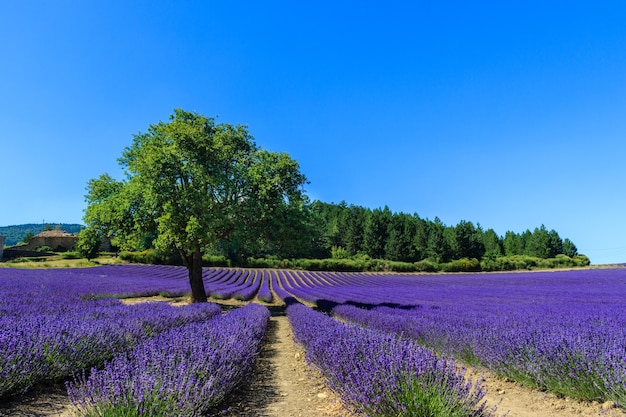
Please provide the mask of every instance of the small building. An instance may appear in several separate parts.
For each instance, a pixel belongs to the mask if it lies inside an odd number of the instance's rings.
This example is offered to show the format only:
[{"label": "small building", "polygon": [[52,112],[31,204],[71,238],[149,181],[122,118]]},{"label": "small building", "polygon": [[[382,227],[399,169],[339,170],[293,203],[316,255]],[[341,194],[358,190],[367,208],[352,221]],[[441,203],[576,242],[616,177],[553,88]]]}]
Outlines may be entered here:
[{"label": "small building", "polygon": [[47,230],[49,231],[44,231],[30,238],[29,242],[24,249],[31,250],[36,250],[41,247],[45,246],[50,248],[55,251],[64,251],[73,250],[78,240],[78,236],[75,235],[62,230]]}]

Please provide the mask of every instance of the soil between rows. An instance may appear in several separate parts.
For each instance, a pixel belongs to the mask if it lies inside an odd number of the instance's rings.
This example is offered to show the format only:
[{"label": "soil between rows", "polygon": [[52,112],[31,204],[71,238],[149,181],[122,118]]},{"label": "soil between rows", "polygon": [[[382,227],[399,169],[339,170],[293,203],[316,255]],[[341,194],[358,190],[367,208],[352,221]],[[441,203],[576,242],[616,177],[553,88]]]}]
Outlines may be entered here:
[{"label": "soil between rows", "polygon": [[[292,331],[283,308],[277,305],[269,306],[272,313],[266,337],[253,374],[248,382],[232,395],[228,402],[229,408],[218,411],[219,416],[234,417],[363,417],[344,408],[337,396],[326,387],[322,375],[306,363],[303,349],[294,343]],[[581,402],[526,388],[515,383],[503,380],[481,370],[471,370],[473,377],[479,378],[487,393],[485,399],[490,406],[497,406],[496,416],[519,417],[625,417],[626,413],[621,409],[612,407],[610,403],[605,404]],[[63,384],[37,388],[29,393],[4,403],[0,402],[0,417],[74,417]],[[167,301],[182,304],[181,300],[169,300],[158,296],[124,301],[128,303],[147,301]],[[245,304],[235,300],[217,301],[227,309]]]}]

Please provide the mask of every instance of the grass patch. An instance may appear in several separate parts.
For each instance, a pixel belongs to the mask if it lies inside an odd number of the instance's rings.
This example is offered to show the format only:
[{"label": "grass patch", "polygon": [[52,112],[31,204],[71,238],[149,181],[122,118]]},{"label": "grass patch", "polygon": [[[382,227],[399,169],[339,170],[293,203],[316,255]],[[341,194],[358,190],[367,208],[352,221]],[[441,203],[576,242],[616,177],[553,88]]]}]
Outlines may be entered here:
[{"label": "grass patch", "polygon": [[62,255],[57,255],[42,257],[27,257],[8,260],[0,262],[0,267],[33,269],[40,268],[75,268],[95,266],[126,263],[117,257],[106,255],[90,260],[82,258],[67,257],[61,254]]}]

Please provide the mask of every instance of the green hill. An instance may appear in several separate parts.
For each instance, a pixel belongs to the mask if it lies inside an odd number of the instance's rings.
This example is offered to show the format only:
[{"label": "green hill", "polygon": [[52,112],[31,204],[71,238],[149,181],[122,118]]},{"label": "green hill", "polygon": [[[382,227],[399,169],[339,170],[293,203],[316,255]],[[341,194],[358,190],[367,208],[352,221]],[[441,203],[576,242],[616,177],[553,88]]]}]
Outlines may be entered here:
[{"label": "green hill", "polygon": [[0,235],[5,237],[4,246],[12,246],[23,241],[24,237],[29,233],[35,235],[42,232],[44,230],[51,230],[58,229],[63,230],[69,233],[78,233],[83,226],[79,224],[65,224],[49,223],[43,224],[28,224],[5,226],[0,226]]}]

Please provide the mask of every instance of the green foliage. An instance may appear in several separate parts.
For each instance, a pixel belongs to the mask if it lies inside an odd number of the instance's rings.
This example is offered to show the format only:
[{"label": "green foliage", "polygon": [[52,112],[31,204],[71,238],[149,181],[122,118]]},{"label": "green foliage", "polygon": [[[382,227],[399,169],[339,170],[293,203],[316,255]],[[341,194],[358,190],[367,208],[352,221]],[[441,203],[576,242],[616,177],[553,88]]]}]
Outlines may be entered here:
[{"label": "green foliage", "polygon": [[331,249],[331,258],[336,259],[344,259],[349,258],[349,255],[347,250],[340,246],[333,246]]},{"label": "green foliage", "polygon": [[155,249],[148,249],[139,252],[125,251],[120,252],[119,257],[122,260],[133,263],[164,265],[181,265],[182,261],[176,252],[172,251],[167,251]]},{"label": "green foliage", "polygon": [[66,259],[70,260],[79,259],[83,257],[78,251],[67,251],[63,253],[62,252],[61,257],[62,259]]},{"label": "green foliage", "polygon": [[567,238],[563,240],[562,248],[563,252],[562,253],[570,257],[575,257],[573,256],[579,255],[578,254],[577,248],[572,241]]},{"label": "green foliage", "polygon": [[330,258],[322,259],[308,259],[304,258],[298,259],[285,259],[281,260],[273,258],[247,258],[246,267],[263,268],[280,268],[325,271],[359,272],[364,271],[413,272],[417,270],[414,264],[408,263],[388,261],[379,259],[372,259],[368,257],[355,257],[347,259],[334,259]]},{"label": "green foliage", "polygon": [[33,262],[42,263],[47,261],[48,260],[44,257],[20,257],[12,259],[5,261],[10,264],[16,264]]},{"label": "green foliage", "polygon": [[496,233],[493,229],[489,229],[482,233],[481,240],[485,250],[483,257],[498,257],[504,255],[504,250],[502,240]]},{"label": "green foliage", "polygon": [[35,236],[34,235],[33,232],[30,231],[26,232],[26,233],[21,241],[21,243],[28,244],[31,238]]},{"label": "green foliage", "polygon": [[[527,269],[585,262],[572,260],[578,255],[575,244],[543,226],[519,234],[508,230],[503,238],[464,219],[454,226],[445,225],[437,216],[433,221],[422,219],[416,214],[394,213],[387,207],[373,210],[353,205],[316,202],[310,203],[302,188],[307,182],[297,163],[286,154],[269,152],[258,147],[245,126],[216,123],[214,119],[176,108],[168,121],[150,125],[146,132],[135,135],[132,144],[124,150],[119,162],[128,175],[124,181],[118,181],[105,174],[89,181],[85,221],[88,226],[126,252],[124,256],[137,261],[162,263],[183,262],[192,271],[192,265],[240,265],[321,269],[388,271],[462,271]],[[566,255],[570,260],[556,259],[560,255]]]},{"label": "green foliage", "polygon": [[225,256],[221,255],[204,255],[202,258],[203,262],[203,266],[224,267],[228,267],[232,266],[231,260]]},{"label": "green foliage", "polygon": [[441,267],[437,262],[426,259],[418,262],[415,262],[416,271],[421,272],[437,272],[441,270]]},{"label": "green foliage", "polygon": [[539,259],[522,255],[512,255],[490,259],[483,259],[481,262],[481,271],[506,271],[530,269],[537,265]]},{"label": "green foliage", "polygon": [[504,271],[521,270],[544,269],[579,267],[589,266],[590,263],[589,258],[583,255],[579,255],[572,257],[562,254],[560,254],[553,258],[541,258],[522,255],[517,255],[501,257],[490,259],[483,259],[480,264],[481,271]]},{"label": "green foliage", "polygon": [[102,240],[97,230],[93,228],[83,228],[79,234],[79,238],[76,244],[76,249],[79,254],[89,260],[94,259],[98,255]]},{"label": "green foliage", "polygon": [[128,181],[118,182],[105,174],[89,183],[87,200],[89,204],[85,219],[88,224],[104,231],[104,235],[114,237],[123,249],[135,249],[148,231],[154,232],[156,248],[176,247],[185,261],[190,262],[190,255],[200,247],[237,237],[240,241],[257,242],[259,237],[273,233],[300,212],[306,199],[301,188],[307,179],[299,172],[299,165],[285,153],[272,153],[258,148],[244,125],[216,124],[214,119],[176,108],[168,123],[160,122],[150,126],[147,132],[135,135],[133,144],[124,150],[119,164],[129,173]]},{"label": "green foliage", "polygon": [[481,258],[485,252],[485,246],[482,240],[483,233],[479,226],[477,229],[472,222],[464,221],[460,221],[454,228],[452,247],[455,258],[459,259],[470,258]]},{"label": "green foliage", "polygon": [[441,270],[445,272],[476,272],[481,271],[481,265],[479,260],[475,258],[468,259],[464,257],[463,259],[455,260],[441,265]]},{"label": "green foliage", "polygon": [[365,220],[364,229],[364,236],[363,249],[370,257],[382,259],[385,255],[385,247],[388,237],[388,225],[392,217],[391,212],[387,206],[383,209],[375,209],[369,213]]},{"label": "green foliage", "polygon": [[477,401],[473,397],[463,398],[452,388],[453,384],[445,379],[426,373],[415,375],[407,375],[400,384],[399,395],[393,400],[392,404],[402,404],[400,411],[395,407],[384,415],[392,415],[418,417],[474,417],[484,414],[476,411],[474,405]]},{"label": "green foliage", "polygon": [[426,253],[429,258],[434,260],[438,263],[443,263],[447,262],[453,258],[450,245],[451,241],[449,238],[451,234],[450,232],[446,233],[446,227],[437,216],[434,221],[430,226],[427,242]]},{"label": "green foliage", "polygon": [[591,262],[589,258],[585,255],[580,254],[582,255],[576,255],[572,257],[573,262],[574,260],[575,266],[589,266]]}]

